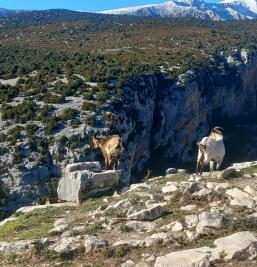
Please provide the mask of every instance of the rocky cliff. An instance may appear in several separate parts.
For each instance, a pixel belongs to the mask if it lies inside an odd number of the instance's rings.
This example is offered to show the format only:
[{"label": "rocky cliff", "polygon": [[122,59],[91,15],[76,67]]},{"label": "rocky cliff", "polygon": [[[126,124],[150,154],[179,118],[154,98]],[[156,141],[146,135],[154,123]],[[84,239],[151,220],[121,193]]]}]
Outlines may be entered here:
[{"label": "rocky cliff", "polygon": [[[149,159],[151,164],[165,162],[165,158],[173,158],[170,164],[176,160],[194,163],[197,151],[196,142],[208,133],[209,129],[215,125],[221,125],[226,129],[225,138],[231,135],[239,137],[240,132],[232,132],[232,125],[247,124],[256,112],[257,64],[257,57],[252,57],[247,64],[238,64],[229,65],[222,61],[213,66],[200,71],[188,71],[175,81],[167,78],[165,74],[160,74],[145,76],[135,79],[131,79],[124,89],[125,99],[129,112],[124,111],[120,114],[116,127],[124,139],[127,147],[124,159],[125,181],[129,181],[131,174],[130,170],[137,172],[146,167],[146,163]],[[243,149],[249,139],[236,144],[242,149],[241,160],[249,158],[248,152]],[[233,159],[230,153],[231,144],[231,140],[227,139],[227,157],[231,163]],[[252,152],[251,157],[257,156]],[[151,170],[155,167],[150,165]],[[159,164],[158,169],[162,169]]]}]

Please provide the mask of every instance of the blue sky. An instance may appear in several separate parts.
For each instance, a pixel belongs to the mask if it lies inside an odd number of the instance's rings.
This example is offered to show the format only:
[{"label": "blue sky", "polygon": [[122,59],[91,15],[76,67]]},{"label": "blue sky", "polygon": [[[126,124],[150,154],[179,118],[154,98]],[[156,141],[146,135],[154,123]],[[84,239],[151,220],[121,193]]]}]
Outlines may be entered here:
[{"label": "blue sky", "polygon": [[[4,8],[15,9],[42,9],[61,8],[77,10],[89,10],[93,11],[100,10],[104,10],[116,8],[126,7],[140,5],[148,4],[165,2],[165,0],[0,0],[0,7]],[[215,0],[209,0],[206,2],[215,2]]]}]

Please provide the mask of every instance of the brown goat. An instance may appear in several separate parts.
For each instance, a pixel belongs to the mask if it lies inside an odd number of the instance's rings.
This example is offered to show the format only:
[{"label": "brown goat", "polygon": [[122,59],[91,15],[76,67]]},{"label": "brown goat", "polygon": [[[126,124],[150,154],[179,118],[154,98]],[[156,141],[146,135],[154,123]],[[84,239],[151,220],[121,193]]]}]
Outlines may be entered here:
[{"label": "brown goat", "polygon": [[105,165],[107,170],[110,169],[117,169],[118,165],[118,163],[122,155],[124,149],[123,148],[122,140],[119,135],[111,135],[113,136],[103,137],[93,137],[93,144],[94,148],[100,148],[103,154],[105,161]]}]

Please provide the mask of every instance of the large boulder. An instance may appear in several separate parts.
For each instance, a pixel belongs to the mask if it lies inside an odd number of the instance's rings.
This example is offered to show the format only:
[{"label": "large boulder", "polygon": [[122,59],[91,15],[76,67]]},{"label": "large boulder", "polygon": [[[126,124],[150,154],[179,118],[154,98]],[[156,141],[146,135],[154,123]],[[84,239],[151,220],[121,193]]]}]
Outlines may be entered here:
[{"label": "large boulder", "polygon": [[87,198],[92,197],[110,190],[114,188],[119,185],[120,174],[119,171],[111,170],[101,172],[100,162],[82,162],[84,163],[79,163],[67,165],[62,178],[59,183],[57,192],[59,200],[66,201],[81,202]]},{"label": "large boulder", "polygon": [[250,260],[254,259],[257,255],[257,237],[255,233],[250,232],[246,231],[247,232],[239,232],[226,237],[220,238],[214,241],[214,245],[218,246],[217,247],[216,249],[220,255],[223,255],[225,260]]}]

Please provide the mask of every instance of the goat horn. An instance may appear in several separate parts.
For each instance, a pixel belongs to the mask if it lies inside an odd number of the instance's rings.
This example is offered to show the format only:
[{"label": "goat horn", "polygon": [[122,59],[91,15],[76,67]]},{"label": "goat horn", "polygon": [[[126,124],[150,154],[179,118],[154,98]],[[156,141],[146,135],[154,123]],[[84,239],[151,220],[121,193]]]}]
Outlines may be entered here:
[{"label": "goat horn", "polygon": [[224,131],[225,130],[221,127],[217,126],[213,129],[216,130]]}]

